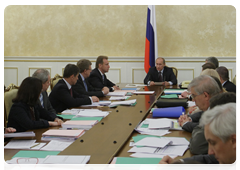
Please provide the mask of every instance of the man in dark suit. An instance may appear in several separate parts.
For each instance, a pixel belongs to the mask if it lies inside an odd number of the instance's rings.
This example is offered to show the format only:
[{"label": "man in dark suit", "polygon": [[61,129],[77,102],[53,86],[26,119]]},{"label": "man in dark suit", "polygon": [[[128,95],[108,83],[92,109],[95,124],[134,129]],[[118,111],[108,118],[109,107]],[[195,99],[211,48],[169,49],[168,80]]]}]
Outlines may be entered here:
[{"label": "man in dark suit", "polygon": [[232,92],[236,93],[236,85],[229,81],[229,73],[227,68],[223,66],[221,66],[216,69],[216,70],[218,73],[220,77],[220,82],[221,80],[222,86],[227,90],[225,91]]},{"label": "man in dark suit", "polygon": [[92,70],[91,65],[92,65],[91,61],[90,61],[86,59],[82,59],[77,62],[77,65],[80,71],[79,76],[78,74],[78,79],[76,84],[72,86],[73,90],[80,94],[88,95],[89,96],[93,96],[102,97],[108,93],[109,92],[109,88],[107,87],[100,88],[96,88],[92,87],[88,81],[88,77],[89,77]]},{"label": "man in dark suit", "polygon": [[[208,155],[199,155],[186,158],[178,160],[179,163],[186,163],[190,161],[196,161],[200,163],[209,164],[214,164],[218,163],[223,164],[233,164],[236,160],[236,103],[229,103],[217,106],[212,109],[205,112],[202,117],[200,123],[201,126],[204,127],[204,135],[208,143]],[[161,164],[165,164],[174,163],[174,160],[168,156],[164,156],[160,163]]]},{"label": "man in dark suit", "polygon": [[72,86],[77,83],[79,73],[79,69],[76,65],[70,64],[69,64],[65,67],[63,75],[63,79],[59,80],[57,84],[55,85],[50,94],[49,99],[53,107],[57,112],[61,112],[64,110],[69,109],[74,107],[78,107],[82,105],[88,105],[93,103],[91,102],[97,102],[100,100],[95,96],[90,97],[85,95],[81,95],[76,92],[72,90]]},{"label": "man in dark suit", "polygon": [[165,66],[165,59],[160,57],[155,60],[156,66],[150,68],[149,71],[146,76],[144,80],[144,84],[151,85],[149,86],[155,85],[155,82],[163,82],[163,85],[173,85],[177,84],[177,80],[175,74],[173,72],[172,68]]},{"label": "man in dark suit", "polygon": [[[50,102],[48,97],[47,90],[50,84],[50,74],[48,70],[44,69],[38,69],[33,73],[32,77],[34,77],[40,79],[42,82],[42,92],[40,94],[38,104],[43,108],[53,115],[54,116],[56,116],[56,112],[54,108],[52,106]],[[57,121],[60,123],[63,123],[60,117],[58,117],[54,120]]]},{"label": "man in dark suit", "polygon": [[96,61],[96,68],[93,70],[92,71],[89,78],[88,79],[89,82],[93,87],[103,89],[101,88],[105,87],[105,86],[109,88],[109,91],[120,90],[116,85],[109,80],[107,78],[105,74],[106,73],[109,71],[110,65],[109,67],[108,57],[106,56],[99,56]]}]

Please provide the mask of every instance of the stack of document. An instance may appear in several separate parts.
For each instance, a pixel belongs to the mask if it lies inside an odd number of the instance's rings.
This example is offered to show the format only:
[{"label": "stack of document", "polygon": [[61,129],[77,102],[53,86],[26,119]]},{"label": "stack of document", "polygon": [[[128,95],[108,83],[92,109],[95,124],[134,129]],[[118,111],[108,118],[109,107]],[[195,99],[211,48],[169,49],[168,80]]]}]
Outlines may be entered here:
[{"label": "stack of document", "polygon": [[125,96],[127,92],[125,91],[113,91],[115,92],[110,92],[106,95],[109,96]]},{"label": "stack of document", "polygon": [[123,157],[114,157],[114,158],[111,163],[112,164],[158,164],[160,162],[161,158],[139,158]]},{"label": "stack of document", "polygon": [[137,92],[133,92],[133,94],[144,94],[142,95],[150,94],[154,94],[154,91],[135,91]]},{"label": "stack of document", "polygon": [[128,105],[129,106],[137,104],[136,103],[136,99],[132,99],[134,100],[119,101],[117,102],[113,102],[108,106],[111,107],[115,107],[119,105]]},{"label": "stack of document", "polygon": [[73,143],[73,141],[65,141],[51,140],[48,144],[40,149],[40,150],[49,151],[62,151],[67,148],[67,147]]},{"label": "stack of document", "polygon": [[74,140],[78,138],[84,134],[86,132],[83,130],[66,130],[54,129],[50,129],[48,130],[42,134],[42,140]]},{"label": "stack of document", "polygon": [[104,111],[102,111],[97,109],[93,110],[95,109],[84,109],[86,110],[82,110],[75,116],[78,117],[106,117],[109,113],[110,112]]},{"label": "stack of document", "polygon": [[20,137],[34,137],[35,135],[36,134],[32,131],[28,132],[22,132],[10,133],[4,134],[4,138]]},{"label": "stack of document", "polygon": [[163,135],[171,133],[169,130],[182,130],[182,129],[179,125],[177,121],[177,120],[165,118],[161,118],[157,119],[147,118],[137,126],[136,131],[142,134],[146,134],[159,136],[163,136]]},{"label": "stack of document", "polygon": [[31,149],[31,147],[35,145],[36,140],[12,140],[3,148],[8,149]]},{"label": "stack of document", "polygon": [[[29,157],[15,157],[10,160],[6,161],[6,163],[11,164],[84,164],[88,163],[90,159],[90,155],[78,155],[80,156],[72,155],[48,155],[44,158],[40,158],[36,157],[33,158]],[[40,152],[42,151],[37,151]]]},{"label": "stack of document", "polygon": [[98,123],[98,120],[81,120],[77,121],[77,120],[75,121],[67,121],[62,124],[62,128],[67,129],[83,129],[88,130],[94,126],[94,125]]},{"label": "stack of document", "polygon": [[107,106],[111,104],[111,101],[101,101],[97,102],[94,102],[90,105],[83,105],[80,107],[90,107],[103,106]]},{"label": "stack of document", "polygon": [[112,96],[108,99],[111,100],[125,100],[129,98],[130,98],[130,96],[126,96],[118,97]]},{"label": "stack of document", "polygon": [[186,90],[184,89],[165,89],[164,92],[166,94],[180,94],[184,92]]},{"label": "stack of document", "polygon": [[127,152],[133,152],[135,153],[129,156],[136,157],[144,157],[161,158],[165,156],[165,155],[169,155],[172,157],[182,156],[188,148],[189,142],[185,138],[179,137],[160,137],[148,135],[138,135],[134,137],[133,138],[134,142],[133,147]]}]

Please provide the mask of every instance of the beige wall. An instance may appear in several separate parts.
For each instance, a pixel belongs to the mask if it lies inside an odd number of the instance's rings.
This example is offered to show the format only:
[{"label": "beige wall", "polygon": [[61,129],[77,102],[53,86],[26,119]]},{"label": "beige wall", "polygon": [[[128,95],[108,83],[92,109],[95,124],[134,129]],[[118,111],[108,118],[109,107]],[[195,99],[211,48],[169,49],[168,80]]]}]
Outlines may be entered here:
[{"label": "beige wall", "polygon": [[[147,6],[78,6],[7,6],[4,12],[4,56],[97,56],[101,54],[112,56],[144,56],[145,39],[146,29]],[[158,43],[158,55],[165,57],[204,57],[208,56],[227,57],[236,57],[236,9],[232,6],[156,6],[156,15]]]}]

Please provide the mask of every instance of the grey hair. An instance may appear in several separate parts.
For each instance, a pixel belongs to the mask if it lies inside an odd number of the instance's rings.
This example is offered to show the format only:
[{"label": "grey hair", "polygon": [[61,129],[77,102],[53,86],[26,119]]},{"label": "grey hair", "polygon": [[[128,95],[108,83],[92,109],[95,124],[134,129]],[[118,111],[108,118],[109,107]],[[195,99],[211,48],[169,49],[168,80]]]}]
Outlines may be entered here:
[{"label": "grey hair", "polygon": [[216,67],[217,69],[219,66],[219,62],[217,58],[212,56],[210,57],[209,57],[205,60],[208,62],[213,63]]},{"label": "grey hair", "polygon": [[44,69],[38,69],[33,73],[32,77],[34,77],[40,79],[42,82],[43,83],[47,82],[48,78],[48,77],[50,74],[48,70]]},{"label": "grey hair", "polygon": [[202,126],[209,125],[209,129],[212,133],[214,135],[220,138],[224,143],[228,140],[231,135],[236,134],[236,103],[228,103],[226,104],[217,106],[210,110],[204,112],[200,120],[200,126]]},{"label": "grey hair", "polygon": [[201,75],[197,77],[192,80],[188,87],[188,91],[189,90],[192,88],[194,88],[195,92],[199,95],[205,93],[203,92],[207,92],[210,96],[211,97],[221,92],[221,89],[220,89],[218,84],[217,83],[211,76],[205,75]]}]

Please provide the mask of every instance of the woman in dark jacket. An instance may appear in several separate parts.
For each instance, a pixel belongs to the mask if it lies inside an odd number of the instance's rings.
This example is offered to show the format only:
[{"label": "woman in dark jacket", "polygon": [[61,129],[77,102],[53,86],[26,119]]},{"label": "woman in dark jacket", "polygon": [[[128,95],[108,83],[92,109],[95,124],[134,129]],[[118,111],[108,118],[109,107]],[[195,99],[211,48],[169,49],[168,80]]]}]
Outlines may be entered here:
[{"label": "woman in dark jacket", "polygon": [[56,116],[51,114],[39,105],[37,103],[38,100],[42,89],[42,83],[39,79],[31,77],[28,77],[24,79],[19,88],[16,98],[13,99],[13,104],[10,110],[10,112],[8,118],[8,127],[12,127],[16,129],[17,132],[21,132],[40,128],[46,128],[50,126],[56,126],[60,125]]}]

